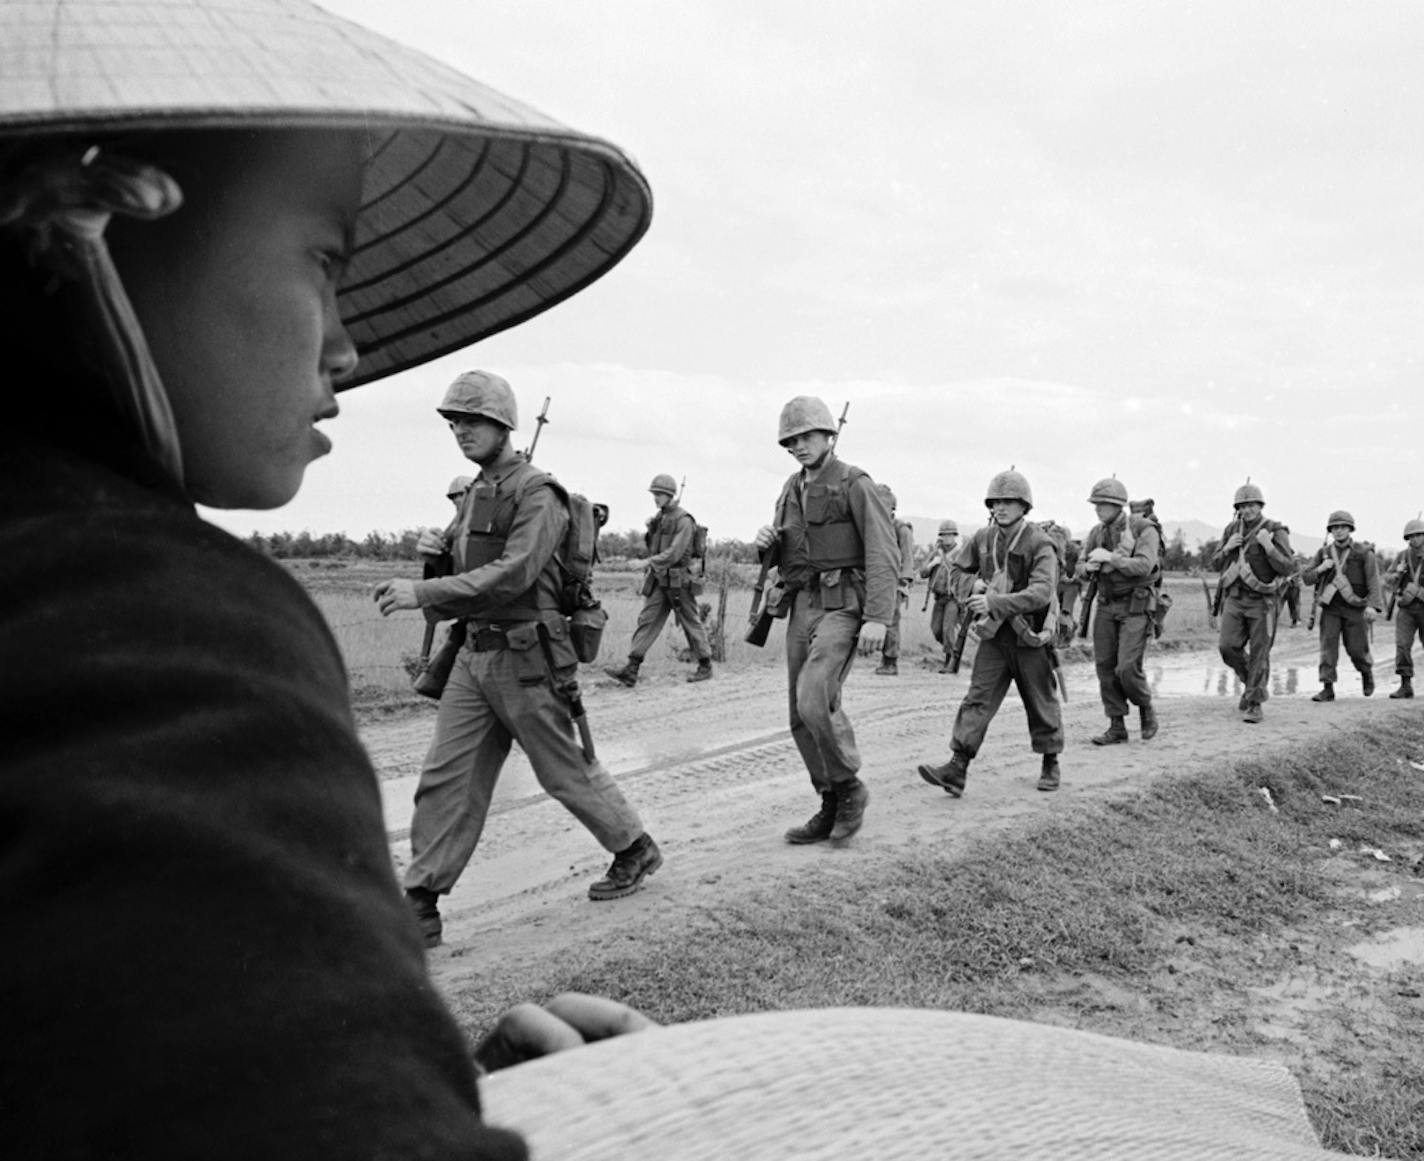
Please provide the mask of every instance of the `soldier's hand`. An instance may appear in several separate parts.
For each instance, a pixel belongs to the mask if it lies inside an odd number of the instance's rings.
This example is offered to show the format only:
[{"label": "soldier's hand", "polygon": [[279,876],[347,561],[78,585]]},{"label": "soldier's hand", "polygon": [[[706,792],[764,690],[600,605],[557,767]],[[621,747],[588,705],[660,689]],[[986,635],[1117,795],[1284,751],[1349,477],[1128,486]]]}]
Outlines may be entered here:
[{"label": "soldier's hand", "polygon": [[1239,548],[1244,540],[1239,532],[1231,535],[1224,545],[1222,551],[1227,552],[1233,551]]},{"label": "soldier's hand", "polygon": [[1325,556],[1316,567],[1317,574],[1321,574],[1326,572],[1335,568],[1335,563],[1333,559]]},{"label": "soldier's hand", "polygon": [[517,1005],[502,1016],[492,1031],[477,1047],[474,1054],[476,1062],[489,1072],[588,1043],[658,1026],[655,1022],[635,1009],[611,999],[571,991],[557,996],[542,1007],[531,1003]]},{"label": "soldier's hand", "polygon": [[1092,550],[1088,557],[1089,564],[1100,566],[1113,560],[1114,554],[1109,550],[1103,547],[1099,547]]},{"label": "soldier's hand", "polygon": [[857,648],[861,655],[867,655],[879,651],[883,645],[887,630],[886,626],[876,622],[864,621],[859,629]]},{"label": "soldier's hand", "polygon": [[416,545],[416,550],[420,555],[430,557],[439,557],[449,550],[441,531],[432,528],[422,529]]},{"label": "soldier's hand", "polygon": [[763,551],[770,547],[776,538],[776,533],[774,528],[769,525],[764,525],[757,531],[754,542],[756,547],[759,551]]},{"label": "soldier's hand", "polygon": [[1364,612],[1365,618],[1368,623],[1372,623],[1376,621],[1378,614],[1374,608],[1367,606]]},{"label": "soldier's hand", "polygon": [[402,577],[378,583],[373,590],[373,597],[383,615],[388,616],[398,610],[414,610],[420,607],[415,594],[415,582]]},{"label": "soldier's hand", "polygon": [[985,616],[988,612],[988,598],[986,593],[980,592],[975,592],[968,598],[967,606],[971,613],[976,616]]},{"label": "soldier's hand", "polygon": [[1263,527],[1256,532],[1255,537],[1256,542],[1264,548],[1270,548],[1273,543],[1273,535],[1271,531]]}]

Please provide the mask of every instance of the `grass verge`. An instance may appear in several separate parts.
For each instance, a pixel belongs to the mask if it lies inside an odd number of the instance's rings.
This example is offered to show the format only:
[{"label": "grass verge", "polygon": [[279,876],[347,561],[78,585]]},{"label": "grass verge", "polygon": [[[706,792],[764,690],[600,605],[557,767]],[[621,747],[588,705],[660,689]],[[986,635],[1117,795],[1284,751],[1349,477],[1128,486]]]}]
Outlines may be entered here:
[{"label": "grass verge", "polygon": [[[729,895],[714,913],[692,913],[678,929],[626,929],[613,941],[569,950],[532,988],[528,964],[457,989],[450,999],[473,1036],[510,1003],[572,989],[612,995],[668,1022],[779,1008],[861,1005],[946,1008],[1053,1023],[1184,1048],[1263,1057],[1286,1064],[1301,1082],[1310,1115],[1326,1147],[1366,1155],[1424,1159],[1424,967],[1417,956],[1368,967],[1357,948],[1386,936],[1424,939],[1424,775],[1408,763],[1424,756],[1424,723],[1403,719],[1270,754],[1208,775],[1161,779],[1136,795],[1072,810],[1021,835],[950,853],[891,856],[871,874],[820,870],[789,890]],[[1321,794],[1359,796],[1328,805]]]}]

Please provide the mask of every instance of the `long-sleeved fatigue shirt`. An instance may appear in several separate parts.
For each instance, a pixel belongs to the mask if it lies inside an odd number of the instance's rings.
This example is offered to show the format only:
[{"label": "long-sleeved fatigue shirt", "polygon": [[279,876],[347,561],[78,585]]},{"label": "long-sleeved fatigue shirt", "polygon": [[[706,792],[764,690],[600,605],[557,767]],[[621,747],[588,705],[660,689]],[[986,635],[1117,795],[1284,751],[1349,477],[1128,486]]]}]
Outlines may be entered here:
[{"label": "long-sleeved fatigue shirt", "polygon": [[[1323,579],[1325,587],[1331,587],[1336,578],[1343,575],[1351,591],[1351,596],[1347,597],[1338,587],[1333,587],[1329,599],[1323,604],[1325,608],[1357,608],[1368,607],[1382,611],[1384,606],[1381,583],[1375,551],[1350,539],[1341,548],[1332,541],[1322,545],[1302,571],[1303,583],[1313,585]],[[1321,565],[1328,557],[1336,567],[1321,572]]]},{"label": "long-sleeved fatigue shirt", "polygon": [[1155,527],[1146,518],[1130,516],[1125,510],[1108,524],[1098,523],[1088,534],[1078,561],[1079,579],[1085,579],[1092,575],[1088,570],[1092,550],[1105,548],[1113,554],[1112,559],[1103,563],[1097,571],[1099,596],[1111,599],[1128,595],[1135,589],[1150,585],[1160,564],[1161,542]]}]

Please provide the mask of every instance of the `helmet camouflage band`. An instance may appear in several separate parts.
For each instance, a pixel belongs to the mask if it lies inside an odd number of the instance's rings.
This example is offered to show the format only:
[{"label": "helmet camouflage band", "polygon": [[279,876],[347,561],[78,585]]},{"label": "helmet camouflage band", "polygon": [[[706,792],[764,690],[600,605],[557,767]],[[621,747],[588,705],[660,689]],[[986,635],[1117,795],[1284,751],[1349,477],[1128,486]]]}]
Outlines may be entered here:
[{"label": "helmet camouflage band", "polygon": [[1233,507],[1238,508],[1245,504],[1253,504],[1265,505],[1265,499],[1261,489],[1248,481],[1236,490],[1233,500]]},{"label": "helmet camouflage band", "polygon": [[1414,535],[1424,533],[1424,518],[1417,517],[1407,522],[1404,528],[1403,536],[1407,539]]},{"label": "helmet camouflage band", "polygon": [[948,535],[952,535],[957,536],[959,531],[957,524],[954,520],[947,519],[940,522],[938,529],[937,535],[941,537]]},{"label": "helmet camouflage band", "polygon": [[1336,510],[1329,515],[1326,526],[1327,531],[1337,526],[1342,525],[1346,526],[1353,532],[1356,528],[1355,520],[1352,515],[1346,510]]},{"label": "helmet camouflage band", "polygon": [[665,493],[670,496],[676,495],[677,489],[676,483],[671,475],[664,473],[659,473],[653,477],[648,489],[652,493]]},{"label": "helmet camouflage band", "polygon": [[452,382],[437,409],[447,419],[455,415],[477,416],[489,419],[511,430],[517,427],[517,404],[508,382],[501,377],[488,372],[477,370],[463,373]]},{"label": "helmet camouflage band", "polygon": [[985,501],[986,507],[991,507],[995,500],[1014,500],[1022,503],[1026,511],[1031,510],[1033,505],[1031,489],[1026,477],[1017,471],[1011,469],[996,474],[991,480],[986,493]]},{"label": "helmet camouflage band", "polygon": [[1094,504],[1105,503],[1114,504],[1120,507],[1128,505],[1128,494],[1124,485],[1114,477],[1099,480],[1093,487],[1087,501]]},{"label": "helmet camouflage band", "polygon": [[833,436],[838,428],[824,400],[811,396],[797,396],[786,403],[781,411],[778,428],[778,442],[784,445],[791,438],[812,431],[823,431]]}]

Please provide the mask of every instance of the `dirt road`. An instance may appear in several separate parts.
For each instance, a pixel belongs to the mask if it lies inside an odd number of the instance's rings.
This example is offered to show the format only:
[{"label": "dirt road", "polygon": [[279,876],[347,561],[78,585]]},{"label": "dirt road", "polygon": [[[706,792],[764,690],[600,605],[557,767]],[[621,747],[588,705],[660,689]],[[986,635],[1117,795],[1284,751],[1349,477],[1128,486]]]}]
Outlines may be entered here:
[{"label": "dirt road", "polygon": [[[1148,673],[1157,690],[1161,732],[1150,744],[1139,741],[1133,719],[1131,744],[1098,749],[1088,739],[1105,726],[1091,663],[1069,665],[1063,789],[1053,795],[1034,791],[1039,759],[1029,751],[1021,704],[1012,692],[992,727],[963,799],[954,800],[915,775],[916,763],[947,759],[949,727],[969,674],[939,675],[926,663],[902,663],[899,677],[881,677],[861,659],[846,686],[846,706],[855,728],[872,797],[863,831],[843,847],[791,847],[781,831],[813,814],[818,804],[785,725],[785,674],[780,669],[718,670],[713,682],[687,686],[680,673],[654,678],[629,691],[603,677],[586,679],[584,694],[601,758],[619,780],[663,849],[667,862],[636,897],[596,905],[586,898],[586,886],[604,870],[609,858],[562,808],[542,794],[517,750],[507,767],[478,853],[443,907],[446,945],[430,954],[436,982],[477,972],[489,961],[536,963],[570,945],[614,933],[630,921],[671,922],[692,909],[712,908],[741,890],[765,890],[813,873],[820,860],[877,860],[892,852],[960,845],[1040,816],[1136,789],[1148,780],[1218,764],[1263,748],[1318,736],[1368,716],[1417,712],[1417,702],[1389,702],[1390,664],[1377,664],[1378,694],[1366,702],[1352,673],[1343,680],[1341,700],[1322,706],[1308,700],[1315,689],[1315,641],[1302,630],[1284,631],[1277,645],[1265,723],[1247,726],[1235,709],[1239,690],[1212,650],[1148,654]],[[383,778],[393,856],[400,867],[407,860],[410,801],[433,714],[364,728],[363,737]]]}]

